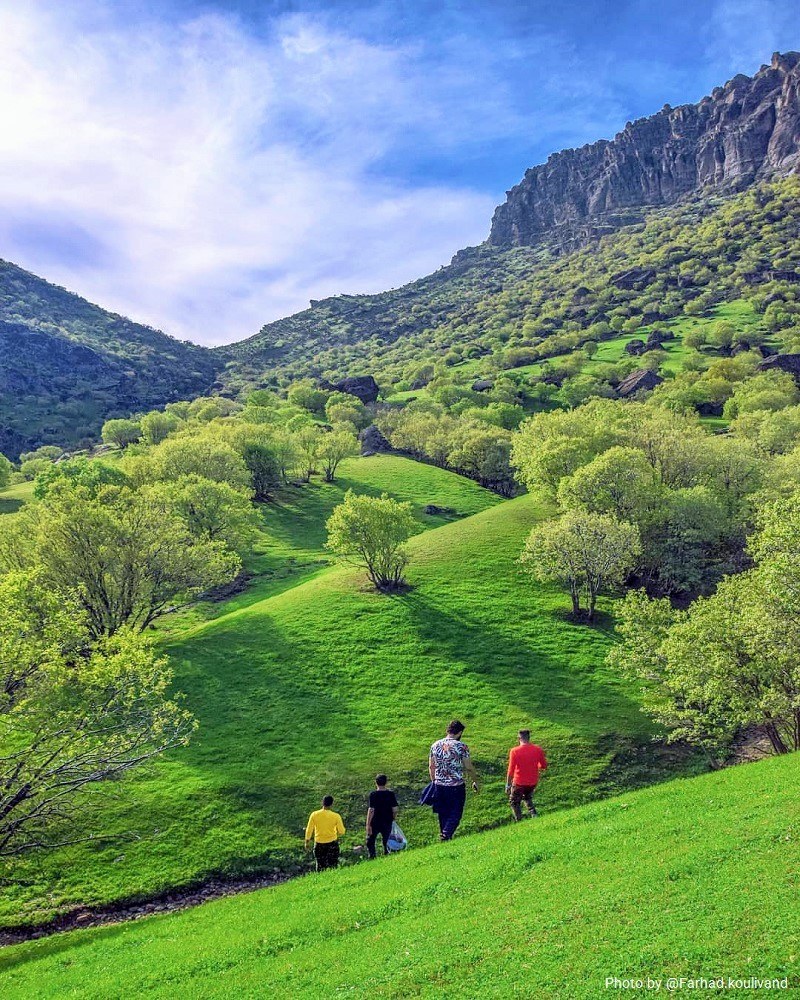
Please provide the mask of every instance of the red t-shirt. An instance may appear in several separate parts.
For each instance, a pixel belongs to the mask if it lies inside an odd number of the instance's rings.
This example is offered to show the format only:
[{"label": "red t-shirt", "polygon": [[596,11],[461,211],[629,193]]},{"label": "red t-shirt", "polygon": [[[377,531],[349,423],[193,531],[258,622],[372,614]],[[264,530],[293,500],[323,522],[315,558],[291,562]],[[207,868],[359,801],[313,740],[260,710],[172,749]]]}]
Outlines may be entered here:
[{"label": "red t-shirt", "polygon": [[543,750],[535,744],[530,743],[517,746],[511,749],[509,754],[508,781],[519,786],[535,786],[539,779],[539,772],[547,769],[547,762]]}]

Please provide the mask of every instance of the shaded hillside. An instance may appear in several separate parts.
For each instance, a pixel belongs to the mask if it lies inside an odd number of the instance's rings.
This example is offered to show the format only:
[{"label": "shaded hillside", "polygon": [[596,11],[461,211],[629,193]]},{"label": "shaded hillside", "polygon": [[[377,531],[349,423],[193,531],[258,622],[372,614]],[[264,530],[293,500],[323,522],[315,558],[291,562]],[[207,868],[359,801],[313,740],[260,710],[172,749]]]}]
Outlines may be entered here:
[{"label": "shaded hillside", "polygon": [[75,444],[85,437],[96,435],[106,416],[162,405],[168,401],[201,395],[214,380],[215,364],[208,349],[175,340],[156,330],[111,313],[12,264],[0,260],[0,451],[15,457],[20,451],[43,443]]},{"label": "shaded hillside", "polygon": [[0,957],[6,999],[124,996],[230,998],[311,998],[339,995],[362,998],[538,997],[578,1000],[616,994],[647,994],[647,989],[610,988],[606,978],[660,980],[662,996],[669,977],[751,980],[728,988],[685,987],[690,996],[765,996],[774,990],[753,986],[752,979],[785,979],[774,991],[781,995],[798,989],[797,871],[800,860],[796,827],[800,806],[800,760],[796,755],[669,784],[487,833],[313,877],[174,914],[101,929],[80,931],[7,949]]}]

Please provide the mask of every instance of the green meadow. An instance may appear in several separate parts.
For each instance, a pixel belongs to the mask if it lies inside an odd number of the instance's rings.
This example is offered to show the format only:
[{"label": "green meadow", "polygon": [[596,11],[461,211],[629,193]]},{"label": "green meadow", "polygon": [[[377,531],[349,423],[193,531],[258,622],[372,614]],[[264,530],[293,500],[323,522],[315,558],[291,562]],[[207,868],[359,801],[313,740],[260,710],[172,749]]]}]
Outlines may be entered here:
[{"label": "green meadow", "polygon": [[[537,997],[573,1000],[640,991],[608,988],[607,979],[660,979],[663,995],[667,978],[786,978],[790,995],[800,987],[800,923],[797,904],[800,863],[800,759],[795,755],[655,787],[485,833],[332,872],[305,877],[279,887],[210,903],[186,912],[69,934],[5,949],[0,955],[4,999],[105,1000],[109,997],[254,998],[382,997],[489,998]],[[694,996],[750,997],[786,993],[734,987],[682,990]]]},{"label": "green meadow", "polygon": [[[87,808],[88,823],[109,836],[19,861],[0,903],[1,924],[38,921],[73,907],[133,899],[199,881],[211,874],[243,874],[279,868],[303,870],[302,834],[307,814],[325,792],[333,793],[351,831],[350,848],[363,841],[365,798],[376,770],[388,771],[403,803],[405,828],[416,846],[436,839],[431,813],[414,804],[427,779],[427,749],[452,716],[461,716],[486,788],[471,803],[464,829],[473,833],[509,819],[503,794],[505,756],[519,726],[529,725],[553,758],[541,804],[547,813],[700,767],[698,761],[651,743],[653,732],[628,686],[603,663],[611,638],[611,599],[606,599],[598,627],[587,628],[568,621],[566,599],[557,589],[534,584],[515,563],[524,539],[536,521],[550,513],[529,495],[503,502],[471,481],[404,458],[384,456],[347,462],[337,483],[293,488],[264,510],[265,531],[252,567],[252,587],[222,603],[202,605],[169,617],[159,634],[175,672],[175,685],[200,723],[190,747],[175,751],[113,796],[100,792]],[[324,520],[347,488],[389,493],[413,504],[421,532],[410,541],[409,592],[390,597],[370,590],[360,569],[332,564],[324,550]],[[463,517],[431,518],[422,511],[427,503],[452,508]]]}]

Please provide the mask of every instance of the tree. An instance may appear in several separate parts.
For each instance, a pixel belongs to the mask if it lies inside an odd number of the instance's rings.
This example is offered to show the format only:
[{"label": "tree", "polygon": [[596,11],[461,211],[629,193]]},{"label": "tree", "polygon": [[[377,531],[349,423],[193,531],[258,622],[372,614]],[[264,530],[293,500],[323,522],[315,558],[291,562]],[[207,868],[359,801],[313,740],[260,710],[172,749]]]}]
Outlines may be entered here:
[{"label": "tree", "polygon": [[378,590],[388,592],[401,588],[404,583],[403,573],[408,561],[405,543],[416,528],[410,503],[401,503],[384,494],[379,498],[355,494],[352,490],[348,490],[342,503],[336,507],[327,522],[328,538],[326,547],[351,562],[365,568],[371,581]]},{"label": "tree", "polygon": [[294,383],[289,389],[287,395],[290,403],[318,416],[323,416],[328,394],[315,386],[308,380]]},{"label": "tree", "polygon": [[608,515],[572,509],[556,520],[545,523],[533,529],[524,546],[519,562],[537,579],[546,582],[557,582],[568,589],[572,602],[573,615],[578,618],[582,617],[581,598],[586,597],[586,618],[590,623],[594,618],[597,596],[604,586],[621,583],[634,566],[641,549],[638,529],[633,525]]},{"label": "tree", "polygon": [[256,501],[267,501],[274,491],[280,484],[282,476],[281,465],[273,449],[265,444],[251,442],[244,445],[242,454],[246,467],[250,473]]},{"label": "tree", "polygon": [[655,482],[652,469],[643,453],[636,449],[614,446],[577,470],[573,475],[562,480],[558,492],[559,502],[566,508],[583,507],[593,512],[610,514],[619,519],[639,524],[651,516],[660,501],[661,490]]},{"label": "tree", "polygon": [[0,452],[0,489],[6,488],[9,484],[14,467],[10,460]]},{"label": "tree", "polygon": [[338,467],[342,460],[358,454],[358,443],[354,434],[346,430],[335,430],[322,436],[319,448],[318,456],[322,463],[325,482],[333,482]]},{"label": "tree", "polygon": [[322,440],[322,432],[318,426],[311,424],[300,429],[294,436],[295,445],[297,457],[302,469],[302,477],[305,482],[309,482],[312,474],[315,472]]},{"label": "tree", "polygon": [[112,635],[124,627],[144,630],[178,598],[188,598],[232,580],[242,567],[239,558],[219,539],[212,540],[194,535],[181,511],[179,490],[170,491],[161,484],[136,489],[108,486],[94,494],[86,487],[64,483],[53,489],[46,498],[25,511],[25,520],[20,522],[21,548],[28,563],[41,568],[43,581],[64,598],[74,593],[85,613],[91,636]]},{"label": "tree", "polygon": [[211,431],[205,431],[194,436],[183,436],[169,438],[150,450],[147,454],[136,458],[130,465],[133,478],[139,483],[151,481],[174,481],[186,475],[195,475],[218,482],[225,482],[233,487],[248,492],[251,486],[251,477],[243,459],[231,445],[212,436]]},{"label": "tree", "polygon": [[150,502],[162,502],[166,506],[173,506],[195,538],[213,542],[223,542],[227,549],[242,556],[251,549],[261,525],[260,519],[247,496],[229,485],[192,475],[183,477],[175,482],[154,484],[147,489]]},{"label": "tree", "polygon": [[142,437],[147,444],[156,445],[160,443],[181,426],[183,422],[176,414],[155,410],[145,414],[140,421]]},{"label": "tree", "polygon": [[190,715],[166,694],[172,679],[165,660],[155,657],[151,641],[126,630],[94,642],[79,603],[72,596],[56,594],[36,573],[12,574],[0,580],[0,658],[3,684],[0,690],[0,856],[14,855],[32,849],[72,843],[93,836],[84,789],[101,781],[102,787],[171,747],[186,744],[196,724]]},{"label": "tree", "polygon": [[123,486],[129,482],[128,476],[117,466],[96,459],[91,461],[82,455],[56,464],[50,464],[35,477],[34,498],[43,499],[57,484],[64,483],[85,486],[93,495],[104,486],[111,485]]},{"label": "tree", "polygon": [[136,420],[120,418],[121,419],[110,419],[104,423],[101,432],[102,438],[105,443],[115,445],[122,449],[135,442],[141,438],[141,426]]}]

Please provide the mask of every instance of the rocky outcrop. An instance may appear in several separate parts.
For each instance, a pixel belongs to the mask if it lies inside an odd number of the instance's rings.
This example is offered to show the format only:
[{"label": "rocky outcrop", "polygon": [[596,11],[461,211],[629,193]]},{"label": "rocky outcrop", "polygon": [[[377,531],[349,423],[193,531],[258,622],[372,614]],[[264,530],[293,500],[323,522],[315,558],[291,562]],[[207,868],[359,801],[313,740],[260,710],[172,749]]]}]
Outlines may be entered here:
[{"label": "rocky outcrop", "polygon": [[378,398],[379,388],[373,376],[371,375],[349,377],[333,384],[332,388],[337,391],[352,395],[360,399],[363,403],[368,404],[375,402]]},{"label": "rocky outcrop", "polygon": [[693,192],[717,189],[737,189],[764,178],[796,171],[800,165],[800,53],[774,54],[771,62],[752,77],[738,75],[696,105],[666,106],[657,114],[628,124],[614,139],[556,153],[546,163],[528,170],[522,181],[507,193],[507,201],[496,209],[488,243],[497,246],[534,245],[547,234],[565,245],[574,245],[635,220],[637,211],[649,206],[668,205]]},{"label": "rocky outcrop", "polygon": [[621,382],[617,388],[617,393],[620,397],[625,398],[632,396],[640,392],[650,391],[663,382],[663,378],[654,372],[648,369],[641,369],[631,373]]},{"label": "rocky outcrop", "polygon": [[771,355],[767,357],[759,363],[759,369],[766,371],[773,370],[777,370],[789,373],[800,383],[800,354],[784,354],[782,355]]},{"label": "rocky outcrop", "polygon": [[362,456],[368,456],[379,452],[391,450],[391,445],[376,424],[369,426],[360,432],[359,437]]}]

